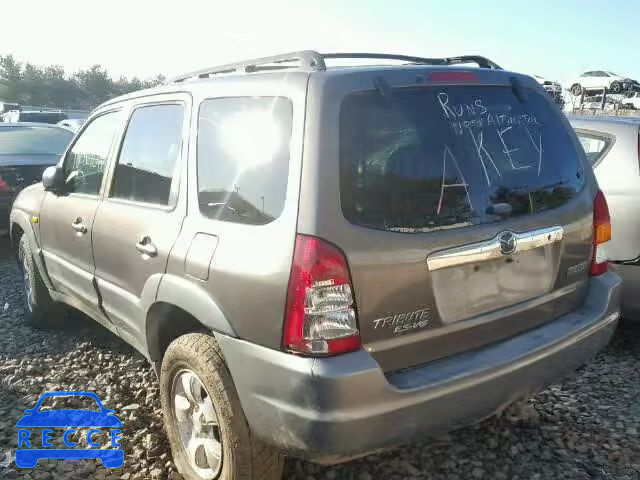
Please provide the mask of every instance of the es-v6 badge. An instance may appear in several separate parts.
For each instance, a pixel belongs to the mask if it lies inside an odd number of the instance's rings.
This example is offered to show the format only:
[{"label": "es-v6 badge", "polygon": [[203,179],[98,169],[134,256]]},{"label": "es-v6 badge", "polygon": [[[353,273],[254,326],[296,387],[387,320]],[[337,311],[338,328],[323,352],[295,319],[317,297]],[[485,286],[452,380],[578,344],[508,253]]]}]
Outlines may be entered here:
[{"label": "es-v6 badge", "polygon": [[418,328],[423,328],[427,326],[431,319],[429,308],[425,308],[409,312],[401,313],[373,320],[374,329],[390,329],[394,335],[406,331]]}]

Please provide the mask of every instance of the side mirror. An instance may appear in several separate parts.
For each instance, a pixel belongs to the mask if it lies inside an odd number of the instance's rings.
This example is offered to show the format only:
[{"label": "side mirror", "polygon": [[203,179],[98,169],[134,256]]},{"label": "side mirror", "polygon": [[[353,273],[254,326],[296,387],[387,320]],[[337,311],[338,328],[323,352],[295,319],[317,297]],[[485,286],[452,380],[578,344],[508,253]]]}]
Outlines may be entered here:
[{"label": "side mirror", "polygon": [[53,191],[51,192],[61,191],[64,184],[63,177],[63,173],[62,168],[55,166],[50,166],[45,169],[42,176],[42,181],[45,191]]}]

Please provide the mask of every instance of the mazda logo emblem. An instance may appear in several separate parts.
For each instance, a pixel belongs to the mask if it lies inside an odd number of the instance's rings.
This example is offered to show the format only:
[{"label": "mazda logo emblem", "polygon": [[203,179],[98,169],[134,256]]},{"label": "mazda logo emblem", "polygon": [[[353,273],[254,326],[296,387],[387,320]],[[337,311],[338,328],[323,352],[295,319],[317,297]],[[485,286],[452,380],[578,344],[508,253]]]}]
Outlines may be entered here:
[{"label": "mazda logo emblem", "polygon": [[509,255],[514,253],[517,247],[517,238],[515,233],[507,231],[499,234],[498,238],[500,246],[500,250],[503,255]]}]

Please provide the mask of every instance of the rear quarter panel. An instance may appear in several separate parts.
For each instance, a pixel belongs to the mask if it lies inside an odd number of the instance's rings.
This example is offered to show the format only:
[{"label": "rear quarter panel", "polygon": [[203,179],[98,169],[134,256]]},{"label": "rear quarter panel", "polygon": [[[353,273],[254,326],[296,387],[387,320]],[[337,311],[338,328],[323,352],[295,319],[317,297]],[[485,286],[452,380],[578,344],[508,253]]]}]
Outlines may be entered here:
[{"label": "rear quarter panel", "polygon": [[[238,337],[278,350],[281,346],[285,304],[296,232],[306,97],[308,73],[293,72],[285,75],[231,76],[213,81],[201,82],[192,86],[193,114],[189,148],[188,173],[188,213],[168,262],[167,273],[181,277],[200,292],[204,291],[218,307],[210,312],[210,321],[200,318],[203,323],[224,322],[216,318],[221,314]],[[293,106],[293,119],[290,146],[290,160],[285,205],[279,217],[266,225],[249,225],[211,219],[202,215],[199,208],[197,166],[197,135],[199,108],[205,99],[247,96],[278,96],[290,99]],[[187,258],[190,247],[198,234],[217,237],[218,241],[209,264],[209,273],[198,278],[187,273]]]}]

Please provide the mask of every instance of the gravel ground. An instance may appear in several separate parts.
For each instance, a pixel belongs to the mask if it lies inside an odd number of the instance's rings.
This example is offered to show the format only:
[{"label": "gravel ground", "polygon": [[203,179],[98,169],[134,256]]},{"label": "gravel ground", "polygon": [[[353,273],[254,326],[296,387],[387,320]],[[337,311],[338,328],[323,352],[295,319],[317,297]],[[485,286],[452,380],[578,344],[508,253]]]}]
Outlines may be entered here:
[{"label": "gravel ground", "polygon": [[[63,331],[35,331],[23,325],[20,280],[6,243],[0,239],[0,442],[0,478],[17,478],[39,480],[75,478],[120,479],[182,479],[173,466],[163,430],[157,380],[144,359],[131,348],[97,324],[81,318],[70,318]],[[610,347],[580,371],[576,377],[511,407],[499,418],[494,418],[427,443],[417,443],[335,467],[323,467],[300,461],[288,460],[284,479],[297,480],[445,479],[456,480],[479,479],[640,479],[640,325],[628,324],[620,329]],[[42,461],[32,470],[20,470],[11,463],[12,451],[17,445],[16,422],[45,390],[95,390],[108,408],[114,408],[123,423],[124,467],[116,470],[106,469],[94,461]]]}]

